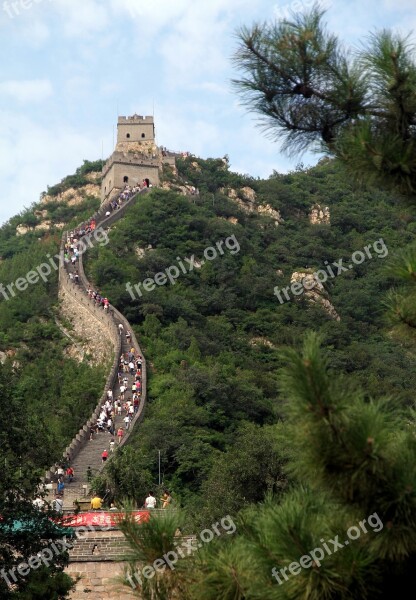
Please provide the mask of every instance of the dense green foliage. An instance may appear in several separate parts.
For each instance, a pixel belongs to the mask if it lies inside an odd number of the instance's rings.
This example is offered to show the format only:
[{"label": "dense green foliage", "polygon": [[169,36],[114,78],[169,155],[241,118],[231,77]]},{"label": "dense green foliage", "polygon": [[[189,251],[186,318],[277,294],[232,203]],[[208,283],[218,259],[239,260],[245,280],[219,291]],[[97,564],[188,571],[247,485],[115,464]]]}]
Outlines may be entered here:
[{"label": "dense green foliage", "polygon": [[[286,479],[282,469],[287,452],[277,429],[275,433],[276,448],[269,444],[282,411],[282,398],[278,388],[279,349],[285,345],[300,345],[305,332],[314,328],[324,336],[331,368],[347,372],[351,383],[361,384],[366,396],[392,395],[403,406],[412,404],[416,380],[413,371],[415,345],[394,329],[389,331],[383,302],[394,279],[384,270],[388,260],[376,255],[326,283],[328,296],[342,319],[338,322],[330,318],[324,309],[301,296],[281,305],[272,291],[290,284],[291,273],[308,267],[315,270],[342,258],[347,265],[352,253],[382,238],[391,255],[415,239],[415,217],[389,194],[375,190],[357,190],[333,162],[325,162],[314,168],[251,182],[260,202],[280,211],[285,223],[277,227],[270,217],[245,212],[220,189],[247,184],[247,179],[230,173],[222,160],[216,163],[220,173],[213,177],[216,186],[205,192],[202,183],[209,180],[213,162],[189,159],[179,162],[181,177],[201,189],[200,197],[185,198],[171,192],[155,190],[130,209],[126,218],[111,229],[109,246],[90,252],[89,275],[135,326],[146,355],[151,361],[148,411],[131,444],[140,452],[140,464],[157,479],[158,451],[161,451],[163,480],[202,521],[261,499],[269,491],[278,492],[284,488]],[[135,290],[134,285],[193,255],[200,260],[205,249],[234,234],[241,251],[228,252],[177,278],[175,285],[156,286],[153,291]],[[310,225],[307,214],[316,202],[331,209],[331,225]],[[249,472],[257,446],[257,463],[268,463],[268,469]],[[144,257],[138,259],[136,249],[145,248]],[[136,300],[125,290],[129,281]],[[229,482],[234,493],[224,493]],[[229,479],[219,482],[219,472]],[[231,217],[239,219],[237,224],[227,221]]]},{"label": "dense green foliage", "polygon": [[[72,580],[61,571],[69,559],[66,552],[53,557],[52,564],[43,564],[36,559],[36,554],[44,549],[49,550],[51,541],[64,535],[53,527],[47,517],[57,517],[51,510],[41,514],[32,504],[40,476],[56,461],[60,459],[65,448],[90,415],[102,391],[106,366],[92,367],[86,362],[80,363],[67,355],[68,339],[63,336],[55,320],[58,315],[57,282],[58,255],[61,233],[52,226],[57,222],[67,222],[69,226],[89,216],[97,206],[97,200],[88,199],[79,205],[71,207],[65,204],[36,204],[13,218],[0,229],[0,282],[2,286],[0,294],[0,393],[2,412],[0,423],[0,460],[2,467],[0,487],[0,564],[6,574],[16,566],[16,552],[20,552],[22,564],[31,559],[35,567],[27,574],[9,574],[8,581],[17,586],[12,589],[7,586],[7,579],[0,577],[0,598],[15,600],[63,599],[72,585]],[[15,287],[19,278],[25,280],[30,272],[45,264],[50,266],[50,272],[44,270],[45,278],[29,285],[22,291]],[[32,229],[40,222],[40,215],[51,221],[52,227],[48,231]],[[25,235],[16,236],[16,227],[23,224],[30,229]],[[13,528],[15,523],[29,523],[28,527],[17,531]]]},{"label": "dense green foliage", "polygon": [[[101,392],[105,366],[93,369],[86,363],[80,363],[66,356],[65,351],[70,342],[62,334],[55,320],[57,305],[57,274],[60,233],[53,230],[46,232],[29,232],[25,235],[16,236],[16,224],[21,222],[19,215],[0,228],[0,246],[3,257],[0,267],[0,282],[3,286],[0,296],[0,352],[7,354],[9,363],[14,365],[17,376],[14,380],[12,393],[19,399],[21,413],[34,422],[38,422],[40,451],[34,457],[34,464],[41,469],[46,468],[59,458],[65,447],[89,416]],[[6,288],[43,264],[50,265],[50,273],[36,283],[27,286],[26,290],[20,291],[15,287]],[[85,211],[91,211],[91,202],[87,201],[85,206],[67,207],[67,218],[71,221]],[[55,267],[51,266],[50,259],[54,261]]]},{"label": "dense green foliage", "polygon": [[[32,499],[37,493],[39,466],[47,465],[51,457],[51,449],[47,444],[48,430],[41,415],[37,419],[31,408],[27,409],[27,394],[23,394],[20,388],[23,377],[18,371],[7,366],[0,368],[0,394],[2,405],[2,417],[0,421],[1,474],[0,483],[0,566],[2,570],[0,580],[0,597],[4,600],[39,600],[46,597],[55,600],[66,597],[66,593],[72,586],[72,580],[61,572],[69,558],[66,552],[55,556],[49,565],[37,559],[36,555],[49,547],[51,542],[62,537],[62,531],[49,520],[57,516],[51,509],[41,512],[32,504]],[[27,563],[31,559],[31,569],[16,571],[16,551],[20,557],[18,565]],[[14,589],[10,588],[7,583],[14,584]],[[34,440],[36,440],[36,452],[34,452]],[[46,553],[45,558],[51,555]]]},{"label": "dense green foliage", "polygon": [[[280,353],[285,366],[280,372],[280,391],[284,400],[284,434],[290,450],[285,470],[292,483],[282,498],[268,497],[264,503],[251,506],[240,512],[232,529],[230,515],[211,525],[210,545],[198,544],[200,551],[184,555],[172,572],[162,564],[163,574],[147,580],[136,578],[145,564],[161,568],[155,560],[163,555],[172,560],[174,545],[171,538],[175,515],[159,520],[142,539],[135,524],[127,519],[122,528],[133,551],[134,563],[130,567],[126,583],[139,580],[144,598],[174,599],[179,591],[183,600],[202,598],[206,600],[296,600],[303,598],[310,600],[374,600],[406,595],[411,586],[416,553],[416,519],[414,414],[387,398],[368,401],[364,392],[352,384],[350,378],[330,370],[326,354],[320,347],[318,335],[307,334],[301,354],[292,349]],[[226,526],[217,538],[214,533],[222,524]],[[200,539],[206,542],[208,529],[200,533]],[[256,453],[252,451],[252,461],[257,461]],[[219,469],[218,478],[225,473]],[[236,533],[231,538],[225,533]]]},{"label": "dense green foliage", "polygon": [[[109,490],[118,503],[128,498],[140,507],[151,486],[158,493],[158,459],[160,451],[162,485],[172,491],[176,504],[186,505],[192,532],[229,514],[239,520],[239,537],[205,552],[192,563],[191,574],[171,578],[172,589],[202,590],[200,578],[210,580],[203,597],[227,598],[223,589],[232,589],[236,598],[257,598],[252,583],[261,581],[270,598],[296,598],[303,578],[284,588],[272,581],[270,569],[300,557],[285,526],[291,522],[306,546],[351,524],[351,519],[377,509],[385,520],[397,518],[371,496],[387,462],[397,474],[397,486],[386,480],[393,493],[390,504],[398,506],[401,483],[413,474],[397,472],[396,455],[411,453],[403,426],[411,417],[401,417],[412,403],[416,380],[412,367],[416,350],[412,306],[399,304],[401,290],[391,293],[391,286],[403,279],[405,301],[413,287],[416,220],[411,211],[386,191],[357,189],[334,162],[325,160],[313,169],[300,168],[286,175],[275,173],[266,181],[231,173],[226,160],[188,158],[178,161],[179,175],[172,183],[177,187],[186,183],[199,188],[199,195],[184,197],[172,191],[155,190],[139,199],[111,229],[109,245],[88,251],[86,268],[91,281],[125,314],[137,332],[149,365],[148,404],[144,421],[133,433],[130,444],[118,452],[95,484],[97,490]],[[33,492],[37,474],[57,458],[69,439],[87,418],[101,390],[104,372],[66,357],[66,342],[55,321],[57,282],[55,270],[50,277],[11,298],[0,297],[0,351],[8,351],[10,358],[0,369],[0,377],[9,382],[8,401],[11,412],[0,433],[9,470],[5,485],[10,490],[23,485],[28,498]],[[325,396],[343,431],[354,422],[354,443],[380,436],[381,456],[373,454],[380,473],[372,469],[367,479],[347,470],[342,462],[353,458],[352,446],[331,456],[325,427],[309,413],[308,385],[302,385],[302,360],[281,351],[283,346],[301,346],[306,331],[319,331],[328,355],[314,362]],[[17,238],[14,228],[25,220],[19,214],[0,230],[0,281],[6,286],[57,253],[61,236],[53,228],[47,233],[32,230]],[[336,557],[327,568],[335,574],[307,572],[316,578],[317,598],[331,597],[338,573],[361,595],[364,587],[370,599],[386,564],[379,561],[381,543],[369,536],[349,552]],[[331,301],[341,319],[336,322],[319,303],[311,303],[304,294],[280,304],[273,289],[288,286],[295,271],[315,271],[342,259],[347,266],[353,254],[378,241],[388,252],[376,254],[324,283],[323,297]],[[48,203],[48,218],[54,223],[64,220],[71,226],[94,211],[97,202],[87,199],[80,207]],[[399,536],[384,542],[396,548],[385,571],[386,587],[396,580],[411,551]],[[175,266],[178,278],[147,292],[142,282]],[[311,225],[308,215],[313,204],[330,207],[331,224]],[[255,192],[257,203],[279,212],[283,222],[276,226],[275,217],[253,210],[246,197]],[[28,441],[36,435],[41,450],[28,460]],[[31,587],[43,590],[51,573],[38,574]],[[301,501],[321,516],[305,520]],[[334,383],[340,371],[348,375],[348,385]],[[40,211],[37,205],[25,213],[28,221]],[[350,570],[352,559],[362,565],[358,574]],[[317,346],[308,347],[312,357],[320,355]],[[297,375],[280,371],[291,364]],[[363,469],[358,447],[356,469]],[[207,247],[217,256],[208,261]],[[380,399],[386,396],[395,400],[389,404]],[[31,510],[26,499],[22,511]],[[339,490],[350,490],[347,498]],[[370,488],[365,502],[365,485]]]}]

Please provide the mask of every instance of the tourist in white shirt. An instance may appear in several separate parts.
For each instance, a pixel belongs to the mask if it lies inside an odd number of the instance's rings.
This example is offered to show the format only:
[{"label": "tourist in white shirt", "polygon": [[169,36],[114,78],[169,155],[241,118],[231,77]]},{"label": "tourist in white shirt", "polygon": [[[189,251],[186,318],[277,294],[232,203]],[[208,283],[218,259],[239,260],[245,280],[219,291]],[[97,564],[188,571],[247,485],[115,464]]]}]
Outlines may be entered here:
[{"label": "tourist in white shirt", "polygon": [[152,509],[154,509],[156,506],[156,499],[154,496],[152,491],[151,491],[145,501],[145,508]]}]

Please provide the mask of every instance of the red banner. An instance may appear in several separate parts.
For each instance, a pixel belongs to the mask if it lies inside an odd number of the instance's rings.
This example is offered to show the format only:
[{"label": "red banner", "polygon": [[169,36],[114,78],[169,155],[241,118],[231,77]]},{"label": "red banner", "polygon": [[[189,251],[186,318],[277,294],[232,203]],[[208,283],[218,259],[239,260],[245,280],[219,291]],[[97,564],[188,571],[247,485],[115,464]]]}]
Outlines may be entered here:
[{"label": "red banner", "polygon": [[[62,526],[71,527],[83,527],[87,526],[110,527],[116,527],[121,519],[124,517],[124,513],[120,512],[93,511],[91,512],[80,513],[77,515],[67,515],[62,518]],[[134,519],[137,523],[150,520],[150,511],[136,511],[130,514],[134,517]]]}]

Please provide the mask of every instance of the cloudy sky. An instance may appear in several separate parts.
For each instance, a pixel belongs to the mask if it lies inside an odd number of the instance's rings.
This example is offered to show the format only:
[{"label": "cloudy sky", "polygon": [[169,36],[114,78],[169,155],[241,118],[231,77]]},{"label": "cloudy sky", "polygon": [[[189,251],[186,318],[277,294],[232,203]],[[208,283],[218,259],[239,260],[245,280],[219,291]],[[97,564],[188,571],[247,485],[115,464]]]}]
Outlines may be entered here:
[{"label": "cloudy sky", "polygon": [[[256,119],[240,107],[229,83],[234,74],[230,59],[236,46],[235,31],[240,25],[269,20],[301,7],[300,0],[35,0],[0,0],[0,54],[2,58],[0,74],[0,224],[37,200],[41,192],[75,170],[85,158],[92,160],[110,155],[113,148],[113,130],[118,115],[155,114],[158,143],[174,150],[187,150],[202,157],[229,155],[233,170],[258,176],[268,176],[273,170],[286,171],[294,167],[299,159],[290,161],[279,153],[278,145],[268,140],[256,126]],[[416,25],[416,0],[326,0],[328,25],[349,44],[354,44],[371,29],[393,27],[407,32]],[[314,164],[315,156],[306,156],[305,164]],[[311,5],[311,0],[304,0],[303,5]]]}]

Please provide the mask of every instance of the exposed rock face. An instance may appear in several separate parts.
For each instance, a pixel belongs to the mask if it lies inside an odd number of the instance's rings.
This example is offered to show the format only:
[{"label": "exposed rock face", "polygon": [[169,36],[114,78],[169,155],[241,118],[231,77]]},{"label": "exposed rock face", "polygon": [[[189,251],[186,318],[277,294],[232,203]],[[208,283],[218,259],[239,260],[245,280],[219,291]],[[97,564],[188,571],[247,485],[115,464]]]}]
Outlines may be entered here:
[{"label": "exposed rock face", "polygon": [[51,229],[52,228],[62,229],[66,226],[65,225],[64,223],[60,223],[52,224],[52,222],[48,220],[45,221],[35,226],[34,230],[37,231],[45,230],[47,231]]},{"label": "exposed rock face", "polygon": [[101,181],[102,174],[100,173],[102,172],[91,172],[87,174],[86,173],[85,177],[88,181],[93,182]]},{"label": "exposed rock face", "polygon": [[283,219],[279,211],[274,209],[269,205],[271,204],[267,204],[265,205],[261,205],[257,207],[257,211],[260,215],[267,216],[271,218],[275,221],[275,225],[277,226],[282,223],[283,223]]},{"label": "exposed rock face", "polygon": [[152,245],[148,245],[147,247],[142,247],[144,248],[138,247],[136,247],[135,250],[136,256],[139,258],[137,259],[142,259],[145,255],[145,254],[154,249],[153,248]]},{"label": "exposed rock face", "polygon": [[[9,349],[4,352],[0,352],[0,364],[4,364],[8,358],[13,358],[15,357],[17,353],[16,350],[12,349]],[[14,367],[17,363],[15,360],[13,363],[13,365]]]},{"label": "exposed rock face", "polygon": [[50,220],[46,220],[32,228],[22,225],[18,225],[16,228],[16,235],[19,236],[26,235],[30,231],[48,231],[53,228],[59,229],[63,229],[65,227],[65,223],[59,223],[53,224]]},{"label": "exposed rock face", "polygon": [[251,187],[244,187],[237,191],[235,188],[221,188],[218,190],[236,203],[242,211],[249,214],[256,213],[262,216],[267,216],[274,220],[276,226],[284,222],[279,211],[273,208],[270,204],[260,205],[256,204],[256,200],[257,198],[256,193]]},{"label": "exposed rock face", "polygon": [[294,272],[291,277],[291,284],[298,282],[304,286],[304,294],[310,302],[321,305],[330,317],[335,320],[340,321],[340,317],[332,304],[328,298],[327,292],[321,282],[316,277],[314,273],[310,271],[305,271],[301,272]]},{"label": "exposed rock face", "polygon": [[27,234],[30,230],[31,229],[27,227],[22,225],[18,225],[16,228],[16,235],[19,236]]},{"label": "exposed rock face", "polygon": [[189,185],[179,185],[175,183],[169,182],[164,182],[161,186],[162,189],[171,190],[177,193],[179,193],[185,196],[194,195],[195,195],[196,191],[196,187]]},{"label": "exposed rock face", "polygon": [[238,198],[238,194],[236,190],[232,188],[228,188],[228,190],[227,190],[224,188],[220,188],[220,190],[218,191],[225,193],[229,198],[234,200]]},{"label": "exposed rock face", "polygon": [[245,187],[240,189],[240,191],[243,196],[244,199],[250,202],[254,203],[256,199],[256,194],[254,190],[249,187]]},{"label": "exposed rock face", "polygon": [[326,224],[330,225],[330,211],[328,206],[323,208],[318,204],[314,204],[311,209],[309,216],[309,220],[311,225],[320,224]]},{"label": "exposed rock face", "polygon": [[272,349],[276,347],[271,341],[264,337],[254,337],[249,342],[251,346],[256,347],[261,346],[265,346]]},{"label": "exposed rock face", "polygon": [[94,197],[101,198],[101,190],[100,185],[92,183],[86,185],[76,189],[74,188],[70,188],[57,196],[44,195],[42,202],[46,204],[50,202],[67,202],[68,206],[73,206],[81,204],[85,199],[87,197]]}]

